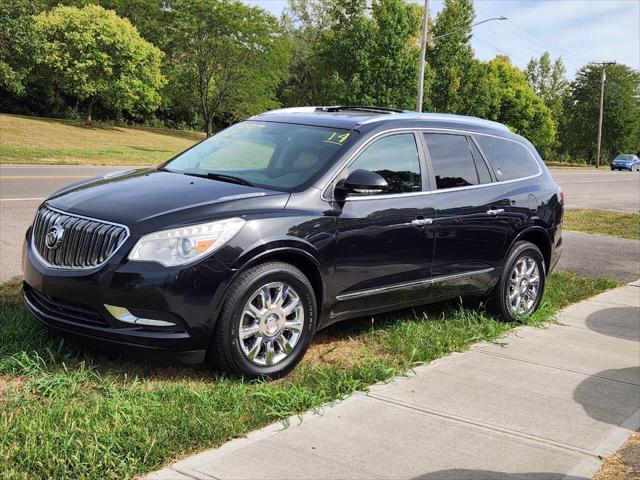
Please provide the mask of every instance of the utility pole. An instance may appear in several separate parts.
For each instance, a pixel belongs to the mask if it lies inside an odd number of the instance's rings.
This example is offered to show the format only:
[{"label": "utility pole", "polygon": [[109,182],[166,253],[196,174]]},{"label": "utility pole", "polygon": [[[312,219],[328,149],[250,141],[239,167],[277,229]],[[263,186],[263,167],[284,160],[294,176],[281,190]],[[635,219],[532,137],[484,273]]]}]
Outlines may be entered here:
[{"label": "utility pole", "polygon": [[424,89],[424,79],[425,61],[428,30],[428,20],[429,16],[428,3],[429,0],[425,0],[424,5],[424,11],[422,25],[421,47],[420,52],[418,86],[418,93],[416,107],[416,112],[422,112],[423,97]]},{"label": "utility pole", "polygon": [[606,66],[611,65],[616,63],[614,62],[602,62],[597,64],[601,66],[601,90],[600,94],[599,115],[599,121],[597,143],[596,168],[599,168],[600,163],[601,147],[602,125],[603,121],[603,108],[604,92],[604,88],[606,77]]}]

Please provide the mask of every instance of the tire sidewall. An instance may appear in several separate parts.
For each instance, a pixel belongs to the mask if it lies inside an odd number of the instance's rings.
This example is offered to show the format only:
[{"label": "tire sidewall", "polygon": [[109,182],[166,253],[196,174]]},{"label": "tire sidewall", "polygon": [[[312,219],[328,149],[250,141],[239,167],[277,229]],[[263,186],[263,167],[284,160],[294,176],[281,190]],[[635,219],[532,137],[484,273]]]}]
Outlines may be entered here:
[{"label": "tire sidewall", "polygon": [[[522,241],[516,243],[508,256],[499,284],[499,291],[496,299],[499,307],[499,313],[506,321],[517,321],[523,318],[526,318],[533,314],[538,308],[542,299],[546,282],[546,272],[544,258],[539,248],[530,242]],[[515,315],[511,310],[508,304],[507,299],[508,284],[511,272],[514,266],[523,256],[529,256],[536,261],[540,274],[539,292],[537,296],[536,300],[530,313],[524,317]]]},{"label": "tire sidewall", "polygon": [[[227,314],[232,316],[222,325],[229,325],[231,331],[227,331],[225,337],[228,343],[228,348],[236,368],[248,377],[269,377],[274,378],[284,375],[294,368],[306,351],[312,339],[317,318],[315,296],[312,288],[306,277],[294,270],[280,269],[262,271],[246,285],[241,294],[233,299]],[[300,339],[289,356],[279,363],[272,366],[260,366],[253,363],[247,358],[241,348],[238,333],[242,312],[246,303],[259,287],[273,282],[283,282],[289,284],[298,294],[304,310],[305,322]]]}]

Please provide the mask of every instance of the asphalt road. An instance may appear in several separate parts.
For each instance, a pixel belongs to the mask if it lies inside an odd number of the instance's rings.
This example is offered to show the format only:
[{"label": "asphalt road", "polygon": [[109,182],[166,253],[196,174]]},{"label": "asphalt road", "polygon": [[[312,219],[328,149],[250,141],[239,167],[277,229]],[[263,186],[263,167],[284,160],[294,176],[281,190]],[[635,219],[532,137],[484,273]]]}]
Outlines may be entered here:
[{"label": "asphalt road", "polygon": [[[20,260],[23,237],[32,220],[39,203],[51,193],[67,184],[123,168],[119,167],[45,166],[20,166],[0,165],[0,282],[20,274]],[[571,232],[564,232],[565,245],[559,268],[584,275],[599,276],[608,275],[623,281],[632,281],[640,278],[640,241]],[[636,212],[640,211],[640,174],[628,172],[553,170],[553,175],[564,189],[567,208],[592,208]]]},{"label": "asphalt road", "polygon": [[550,171],[565,193],[565,206],[570,209],[585,209],[614,210],[633,213],[640,212],[640,172],[633,172],[612,171],[607,169],[581,171],[556,169]]}]

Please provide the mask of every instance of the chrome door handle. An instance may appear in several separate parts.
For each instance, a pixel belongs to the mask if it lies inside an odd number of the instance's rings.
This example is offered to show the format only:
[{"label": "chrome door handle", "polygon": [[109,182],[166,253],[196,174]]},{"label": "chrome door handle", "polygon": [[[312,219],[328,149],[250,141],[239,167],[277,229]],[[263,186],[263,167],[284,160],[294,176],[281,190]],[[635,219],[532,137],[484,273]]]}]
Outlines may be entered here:
[{"label": "chrome door handle", "polygon": [[505,210],[501,208],[497,209],[490,209],[486,211],[486,214],[491,215],[497,215],[503,213],[504,213]]},{"label": "chrome door handle", "polygon": [[411,224],[415,226],[419,227],[432,224],[433,223],[433,219],[429,218],[418,218],[420,219],[416,219],[412,220]]}]

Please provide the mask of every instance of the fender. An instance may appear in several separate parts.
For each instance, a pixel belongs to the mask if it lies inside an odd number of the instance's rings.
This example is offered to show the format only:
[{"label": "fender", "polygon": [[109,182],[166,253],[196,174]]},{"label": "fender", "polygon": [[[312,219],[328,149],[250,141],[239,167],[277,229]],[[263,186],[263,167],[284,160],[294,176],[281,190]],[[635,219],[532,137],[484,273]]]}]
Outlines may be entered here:
[{"label": "fender", "polygon": [[322,322],[321,314],[325,309],[324,304],[327,300],[326,287],[326,277],[330,270],[320,262],[317,257],[317,250],[312,245],[297,238],[285,237],[276,239],[272,239],[265,243],[256,244],[251,247],[242,253],[230,268],[234,272],[228,280],[221,293],[212,306],[213,310],[211,317],[211,331],[210,336],[213,335],[214,330],[224,302],[230,287],[239,275],[246,270],[270,257],[289,253],[290,254],[301,256],[310,261],[317,270],[320,283],[323,305],[318,305],[319,309],[318,314],[318,325]]},{"label": "fender", "polygon": [[503,263],[507,256],[512,249],[516,242],[520,241],[524,238],[533,235],[539,238],[544,238],[546,245],[541,250],[545,259],[545,275],[547,274],[548,266],[547,264],[550,259],[546,257],[551,254],[551,242],[547,230],[539,226],[531,226],[519,232],[512,240],[505,251],[502,259]]}]

